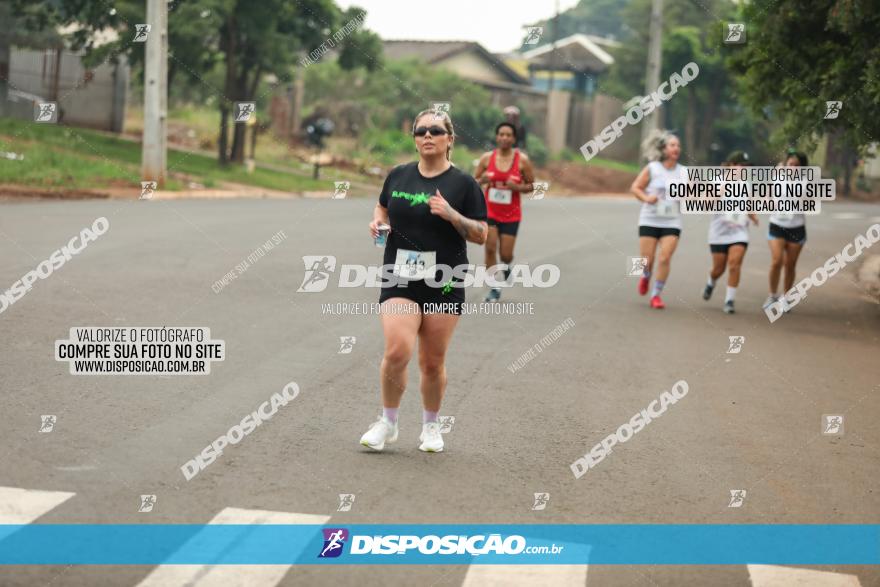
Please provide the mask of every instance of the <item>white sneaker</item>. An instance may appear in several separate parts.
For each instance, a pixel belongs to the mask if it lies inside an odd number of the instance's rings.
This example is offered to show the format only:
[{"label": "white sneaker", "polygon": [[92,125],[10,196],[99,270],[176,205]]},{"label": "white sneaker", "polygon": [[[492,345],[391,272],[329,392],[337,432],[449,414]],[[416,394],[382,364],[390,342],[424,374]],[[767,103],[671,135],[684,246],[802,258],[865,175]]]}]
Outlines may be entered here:
[{"label": "white sneaker", "polygon": [[766,310],[769,307],[781,299],[777,296],[774,296],[770,295],[765,301],[762,307],[762,309]]},{"label": "white sneaker", "polygon": [[367,432],[361,437],[360,444],[377,451],[383,450],[386,443],[394,443],[398,438],[398,427],[397,423],[393,423],[381,415],[378,420],[372,424]]},{"label": "white sneaker", "polygon": [[429,422],[423,424],[423,428],[419,438],[421,442],[419,450],[426,452],[442,452],[444,447],[444,442],[440,430],[440,426],[439,422]]}]

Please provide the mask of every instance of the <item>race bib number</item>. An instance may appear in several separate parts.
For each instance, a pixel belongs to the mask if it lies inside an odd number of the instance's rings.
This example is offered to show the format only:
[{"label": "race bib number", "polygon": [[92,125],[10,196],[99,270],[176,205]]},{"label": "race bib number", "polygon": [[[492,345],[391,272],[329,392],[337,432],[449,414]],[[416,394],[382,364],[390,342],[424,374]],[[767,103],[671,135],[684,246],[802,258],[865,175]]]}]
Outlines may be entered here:
[{"label": "race bib number", "polygon": [[748,216],[743,213],[726,213],[725,216],[725,220],[730,223],[736,225],[744,227],[748,225]]},{"label": "race bib number", "polygon": [[489,190],[488,198],[490,202],[501,204],[511,204],[512,200],[512,190],[508,189],[502,189],[491,187]]},{"label": "race bib number", "polygon": [[659,200],[656,205],[656,216],[663,218],[676,218],[679,214],[679,210],[677,202],[664,200]]},{"label": "race bib number", "polygon": [[414,251],[398,248],[393,272],[395,276],[413,280],[423,280],[429,276],[429,271],[433,271],[436,264],[436,252],[432,251]]}]

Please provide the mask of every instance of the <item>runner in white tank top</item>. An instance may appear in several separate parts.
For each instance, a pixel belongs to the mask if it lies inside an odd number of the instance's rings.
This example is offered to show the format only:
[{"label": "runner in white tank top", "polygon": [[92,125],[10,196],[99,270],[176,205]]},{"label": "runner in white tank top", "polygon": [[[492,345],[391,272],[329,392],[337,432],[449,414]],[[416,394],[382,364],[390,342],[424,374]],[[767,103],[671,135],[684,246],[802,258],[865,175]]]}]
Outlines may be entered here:
[{"label": "runner in white tank top", "polygon": [[[734,313],[734,303],[736,292],[740,279],[741,266],[749,242],[748,225],[750,219],[755,225],[759,224],[755,214],[716,214],[710,222],[708,238],[712,260],[708,281],[703,290],[703,299],[709,301],[717,280],[727,269],[728,273],[728,283],[723,310],[730,315]],[[748,155],[741,151],[734,151],[722,165],[741,167],[749,164]]]},{"label": "runner in white tank top", "polygon": [[677,246],[682,226],[681,216],[678,203],[667,199],[666,187],[670,181],[687,181],[687,169],[678,163],[681,150],[679,138],[668,132],[660,132],[649,137],[643,146],[650,163],[643,168],[631,186],[632,193],[642,202],[639,218],[639,240],[640,256],[646,260],[638,286],[640,296],[647,293],[656,257],[657,267],[654,284],[651,290],[650,307],[661,310],[665,305],[660,296],[670,271],[671,259]]},{"label": "runner in white tank top", "polygon": [[[769,295],[764,304],[765,309],[781,299],[778,290],[780,275],[784,268],[784,285],[783,292],[790,290],[794,285],[797,260],[806,241],[805,214],[775,214],[770,217],[768,232],[768,242],[771,252],[771,265],[769,271]],[[808,160],[805,154],[792,150],[788,150],[783,166],[808,166]],[[785,306],[785,312],[790,311]]]}]

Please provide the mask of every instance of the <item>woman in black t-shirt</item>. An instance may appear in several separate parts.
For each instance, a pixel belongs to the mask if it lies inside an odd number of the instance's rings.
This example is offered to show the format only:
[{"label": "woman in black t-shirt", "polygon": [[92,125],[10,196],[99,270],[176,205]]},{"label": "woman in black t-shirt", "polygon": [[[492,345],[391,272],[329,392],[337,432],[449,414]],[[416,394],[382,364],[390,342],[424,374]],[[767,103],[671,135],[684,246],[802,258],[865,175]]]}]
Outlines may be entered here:
[{"label": "woman in black t-shirt", "polygon": [[445,112],[426,110],[416,116],[412,130],[420,160],[393,168],[386,180],[369,226],[372,237],[377,238],[379,224],[391,225],[384,254],[384,265],[390,276],[380,295],[385,346],[380,372],[383,414],[361,438],[361,444],[375,450],[382,450],[387,442],[395,442],[398,436],[397,413],[407,380],[407,368],[418,338],[422,396],[424,409],[420,451],[439,452],[443,450],[438,414],[446,384],[445,355],[464,302],[461,268],[468,265],[466,240],[483,245],[487,236],[487,213],[483,193],[475,180],[452,165],[449,159],[455,136],[452,121]]}]

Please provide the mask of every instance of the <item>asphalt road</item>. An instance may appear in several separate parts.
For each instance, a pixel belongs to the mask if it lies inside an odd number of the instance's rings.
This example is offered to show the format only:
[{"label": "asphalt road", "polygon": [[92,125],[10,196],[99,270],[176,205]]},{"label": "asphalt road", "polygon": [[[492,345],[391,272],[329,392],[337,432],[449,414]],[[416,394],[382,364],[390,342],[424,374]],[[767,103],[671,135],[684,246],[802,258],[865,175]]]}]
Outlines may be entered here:
[{"label": "asphalt road", "polygon": [[[651,311],[626,272],[628,256],[637,255],[636,202],[609,198],[527,201],[515,261],[558,264],[562,276],[556,287],[506,290],[503,301],[533,303],[533,315],[467,316],[458,325],[447,360],[449,384],[441,416],[455,416],[443,454],[424,454],[417,450],[421,410],[414,364],[400,416],[401,440],[383,454],[366,453],[357,440],[380,411],[377,385],[382,339],[378,317],[325,315],[322,303],[377,301],[377,289],[329,287],[320,293],[300,293],[304,255],[333,255],[342,263],[378,264],[381,257],[366,233],[372,201],[313,199],[288,200],[11,202],[0,205],[0,286],[8,287],[100,216],[109,218],[110,230],[0,314],[2,464],[0,486],[28,492],[0,491],[0,521],[46,494],[50,506],[34,506],[32,520],[41,523],[207,523],[227,508],[316,515],[335,523],[878,523],[880,519],[880,403],[880,309],[859,287],[856,262],[813,292],[790,313],[771,325],[762,311],[769,258],[763,216],[746,257],[735,316],[722,314],[723,282],[710,303],[699,298],[709,262],[706,217],[688,217],[665,295],[666,311]],[[225,341],[227,357],[206,376],[76,376],[54,357],[54,343],[77,326],[209,326],[213,338]],[[763,585],[791,584],[798,575],[806,585],[880,585],[877,567],[813,567],[818,572],[740,567],[591,566],[572,581],[592,586]],[[238,580],[241,585],[410,585],[515,584],[467,567],[298,567]],[[0,567],[2,585],[233,584],[228,578],[185,580],[149,567],[53,567]],[[808,222],[809,240],[800,260],[800,276],[807,274],[880,219],[879,205],[836,203]],[[578,480],[568,466],[681,378],[689,382],[689,395]],[[297,398],[188,482],[179,467],[292,380],[302,389]],[[216,294],[211,287],[280,230],[287,237]],[[514,373],[507,367],[567,318],[575,325]],[[844,415],[844,434],[821,434],[824,414]],[[157,495],[153,512],[137,512],[142,494]],[[339,513],[339,493],[356,495],[352,510]],[[564,584],[536,573],[516,577],[537,584]],[[52,433],[38,433],[44,413],[57,416]],[[731,489],[747,490],[742,507],[729,507]],[[550,494],[546,510],[531,510],[538,491]],[[729,336],[745,336],[741,353],[729,354]],[[340,336],[357,338],[350,353],[340,354]],[[468,302],[479,302],[485,290],[468,292]],[[472,245],[471,262],[481,262],[482,252]]]}]

